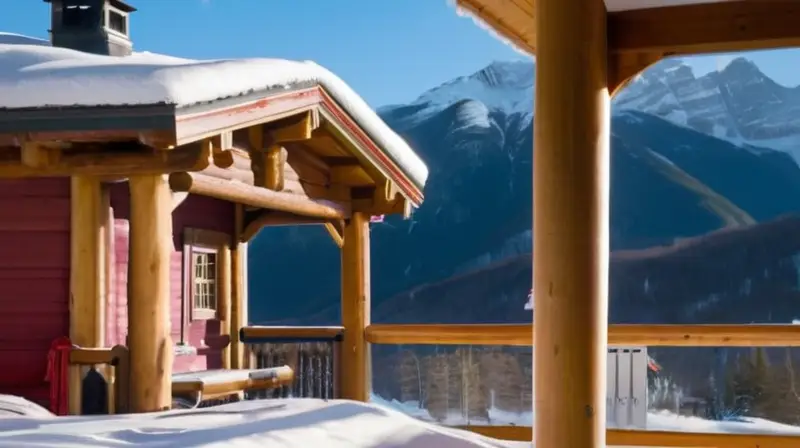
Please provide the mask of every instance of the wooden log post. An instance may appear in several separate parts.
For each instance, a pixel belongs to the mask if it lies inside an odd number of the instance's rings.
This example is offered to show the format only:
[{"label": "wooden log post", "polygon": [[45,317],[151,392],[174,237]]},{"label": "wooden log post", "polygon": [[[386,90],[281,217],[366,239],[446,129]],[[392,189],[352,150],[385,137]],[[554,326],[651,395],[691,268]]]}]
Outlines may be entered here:
[{"label": "wooden log post", "polygon": [[[104,346],[105,309],[107,289],[107,238],[110,222],[108,190],[97,177],[76,176],[71,178],[71,261],[70,284],[70,339],[72,343],[82,347],[95,348]],[[70,368],[69,389],[69,411],[73,416],[81,413],[81,381],[85,367]]]},{"label": "wooden log post", "polygon": [[537,36],[534,143],[534,206],[533,219],[535,354],[535,421],[534,438],[537,448],[600,448],[606,446],[605,408],[609,227],[610,106],[607,85],[606,11],[603,2],[595,0],[537,0],[535,23]]},{"label": "wooden log post", "polygon": [[170,334],[170,256],[173,249],[172,230],[172,199],[167,177],[160,175],[134,176],[130,178],[130,234],[128,292],[128,309],[130,385],[130,407],[132,412],[149,412],[167,409],[171,406],[171,378],[174,352]]},{"label": "wooden log post", "polygon": [[231,325],[232,319],[232,291],[233,287],[232,278],[232,255],[231,244],[229,243],[220,247],[218,251],[218,264],[217,268],[218,272],[218,303],[218,317],[220,321],[220,335],[230,337],[229,342],[221,350],[222,369],[230,369],[232,365],[231,350],[232,339],[239,336],[232,331]]},{"label": "wooden log post", "polygon": [[245,272],[247,268],[247,261],[245,255],[246,242],[241,241],[244,228],[244,207],[237,203],[235,219],[235,234],[231,254],[231,279],[232,285],[231,298],[230,335],[231,335],[230,350],[231,368],[236,369],[245,368],[245,359],[244,346],[239,338],[240,329],[246,325],[247,304],[245,297],[246,286],[244,282]]},{"label": "wooden log post", "polygon": [[341,275],[342,301],[341,308],[344,331],[341,354],[341,398],[367,402],[371,391],[371,372],[370,349],[366,339],[365,329],[370,324],[370,259],[369,216],[361,212],[354,212],[350,220],[345,223],[344,240],[341,252]]}]

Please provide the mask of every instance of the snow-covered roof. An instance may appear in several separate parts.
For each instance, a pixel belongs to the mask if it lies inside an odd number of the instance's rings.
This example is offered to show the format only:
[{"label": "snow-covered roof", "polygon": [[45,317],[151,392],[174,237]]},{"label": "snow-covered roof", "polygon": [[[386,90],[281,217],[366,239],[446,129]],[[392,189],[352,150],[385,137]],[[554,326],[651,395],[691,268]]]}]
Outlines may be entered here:
[{"label": "snow-covered roof", "polygon": [[143,52],[124,57],[95,55],[51,46],[0,43],[0,109],[40,109],[44,108],[172,105],[178,110],[225,100],[243,99],[263,91],[270,96],[312,86],[320,86],[420,190],[427,180],[428,168],[406,142],[387,126],[365,101],[337,76],[313,62],[267,59],[194,60]]},{"label": "snow-covered roof", "polygon": [[21,44],[28,45],[51,46],[50,42],[46,40],[14,33],[0,32],[0,44]]}]

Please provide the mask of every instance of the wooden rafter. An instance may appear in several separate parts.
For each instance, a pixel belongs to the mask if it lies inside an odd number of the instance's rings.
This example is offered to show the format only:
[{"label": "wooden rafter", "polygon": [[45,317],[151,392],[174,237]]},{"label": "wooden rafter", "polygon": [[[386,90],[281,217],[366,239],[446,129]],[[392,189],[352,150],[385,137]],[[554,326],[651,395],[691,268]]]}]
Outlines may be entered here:
[{"label": "wooden rafter", "polygon": [[254,182],[256,186],[264,187],[274,191],[280,191],[284,189],[285,183],[284,175],[287,158],[287,153],[283,146],[287,143],[312,139],[312,132],[319,126],[319,115],[315,108],[262,126],[254,126],[249,131],[249,137],[251,153],[252,170],[254,174]]}]

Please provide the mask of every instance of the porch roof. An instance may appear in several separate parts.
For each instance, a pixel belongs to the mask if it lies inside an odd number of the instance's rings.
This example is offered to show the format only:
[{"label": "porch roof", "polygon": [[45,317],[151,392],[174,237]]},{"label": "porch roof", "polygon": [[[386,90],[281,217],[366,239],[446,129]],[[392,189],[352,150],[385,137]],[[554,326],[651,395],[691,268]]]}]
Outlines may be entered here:
[{"label": "porch roof", "polygon": [[[800,46],[800,39],[795,25],[800,18],[800,3],[793,0],[604,0],[609,14],[609,51],[620,53],[636,53],[657,51],[663,55],[747,50],[794,46]],[[524,52],[534,55],[536,44],[535,13],[535,0],[455,0],[459,12],[470,16]]]},{"label": "porch roof", "polygon": [[192,60],[149,53],[136,53],[127,57],[98,56],[68,49],[46,46],[0,44],[0,140],[11,135],[38,136],[45,140],[74,141],[119,139],[123,134],[160,149],[166,149],[265,122],[270,122],[310,110],[336,127],[341,138],[349,142],[348,146],[358,149],[356,157],[396,185],[399,192],[417,207],[423,200],[422,190],[429,174],[426,165],[404,140],[389,128],[363,99],[336,75],[315,63],[274,59]]}]

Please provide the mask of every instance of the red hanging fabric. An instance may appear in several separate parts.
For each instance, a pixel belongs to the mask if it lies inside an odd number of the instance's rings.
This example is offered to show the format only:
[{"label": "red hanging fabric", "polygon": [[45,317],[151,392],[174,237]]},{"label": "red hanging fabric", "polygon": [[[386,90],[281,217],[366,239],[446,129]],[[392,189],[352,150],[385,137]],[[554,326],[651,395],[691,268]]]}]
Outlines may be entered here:
[{"label": "red hanging fabric", "polygon": [[61,337],[56,339],[51,343],[51,347],[48,354],[46,375],[45,380],[50,383],[49,402],[50,411],[57,415],[68,415],[69,411],[68,400],[68,383],[69,361],[70,353],[72,346],[70,339],[66,337]]}]

